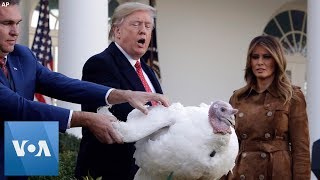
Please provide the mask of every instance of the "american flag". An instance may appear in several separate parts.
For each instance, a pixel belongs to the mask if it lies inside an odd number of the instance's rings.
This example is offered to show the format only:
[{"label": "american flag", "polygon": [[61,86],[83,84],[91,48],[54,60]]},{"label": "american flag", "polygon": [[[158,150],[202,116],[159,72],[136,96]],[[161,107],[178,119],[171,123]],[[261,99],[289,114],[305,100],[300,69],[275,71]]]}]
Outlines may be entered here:
[{"label": "american flag", "polygon": [[[49,11],[48,0],[40,0],[39,5],[39,17],[37,26],[33,42],[31,49],[35,55],[38,59],[39,63],[48,68],[53,71],[53,59],[51,50],[52,46],[52,42],[51,38],[49,34],[50,30],[49,23]],[[45,103],[50,104],[52,104],[52,99],[41,94],[35,94],[35,100]]]}]

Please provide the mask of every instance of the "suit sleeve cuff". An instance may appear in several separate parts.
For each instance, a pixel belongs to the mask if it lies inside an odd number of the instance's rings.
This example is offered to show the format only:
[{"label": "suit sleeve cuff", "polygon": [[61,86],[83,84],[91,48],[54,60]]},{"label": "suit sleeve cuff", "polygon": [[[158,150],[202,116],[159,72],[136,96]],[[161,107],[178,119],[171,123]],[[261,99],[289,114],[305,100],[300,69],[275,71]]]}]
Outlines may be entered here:
[{"label": "suit sleeve cuff", "polygon": [[114,88],[110,88],[107,92],[105,97],[106,105],[113,105],[108,102],[108,98],[112,90],[113,92]]},{"label": "suit sleeve cuff", "polygon": [[67,129],[70,129],[72,116],[73,112],[73,110],[70,110],[68,121],[67,125]]}]

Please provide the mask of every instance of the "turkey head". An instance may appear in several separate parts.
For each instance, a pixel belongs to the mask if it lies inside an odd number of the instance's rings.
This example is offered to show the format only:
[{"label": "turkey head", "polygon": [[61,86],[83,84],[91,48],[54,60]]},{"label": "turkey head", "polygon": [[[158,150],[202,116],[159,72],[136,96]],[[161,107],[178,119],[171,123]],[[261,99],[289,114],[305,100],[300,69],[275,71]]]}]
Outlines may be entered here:
[{"label": "turkey head", "polygon": [[213,129],[213,131],[216,135],[218,133],[223,134],[227,134],[227,133],[231,134],[231,129],[230,127],[235,125],[235,119],[234,115],[238,112],[238,110],[233,108],[230,104],[224,101],[219,100],[212,103],[209,109],[208,116],[209,121]]}]

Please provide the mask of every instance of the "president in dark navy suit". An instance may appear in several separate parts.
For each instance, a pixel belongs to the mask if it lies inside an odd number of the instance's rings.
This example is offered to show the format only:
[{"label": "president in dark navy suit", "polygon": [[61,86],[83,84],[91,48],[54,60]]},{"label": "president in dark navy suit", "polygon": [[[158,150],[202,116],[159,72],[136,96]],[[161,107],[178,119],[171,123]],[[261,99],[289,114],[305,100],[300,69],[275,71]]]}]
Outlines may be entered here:
[{"label": "president in dark navy suit", "polygon": [[[122,143],[122,141],[111,125],[111,121],[116,120],[116,117],[89,112],[72,111],[71,110],[33,101],[34,95],[37,92],[58,99],[79,104],[84,103],[98,105],[114,104],[127,102],[146,113],[147,109],[143,106],[150,100],[161,101],[164,105],[168,106],[168,102],[164,96],[159,94],[136,92],[128,90],[120,90],[101,85],[69,78],[59,73],[53,72],[40,64],[29,48],[15,44],[19,34],[19,24],[22,19],[18,6],[19,0],[0,0],[0,4],[9,2],[9,6],[0,6],[0,179],[7,179],[4,175],[4,169],[3,165],[4,161],[3,132],[3,121],[11,120],[20,121],[36,120],[43,121],[59,121],[59,131],[64,132],[67,128],[81,126],[87,128],[100,142],[107,143]],[[10,177],[10,179],[26,179],[26,177]]]},{"label": "president in dark navy suit", "polygon": [[[153,70],[141,59],[147,50],[151,39],[151,35],[154,25],[155,9],[151,6],[135,2],[129,2],[121,5],[116,9],[112,18],[112,23],[109,38],[113,41],[106,50],[100,53],[95,55],[88,59],[83,68],[83,80],[89,81],[116,88],[126,90],[153,92],[162,93],[161,87]],[[76,171],[76,177],[80,178],[89,174],[94,178],[102,176],[102,179],[127,180],[133,179],[137,169],[133,156],[135,148],[133,143],[108,145],[100,143],[92,134],[89,129],[83,128],[82,133],[83,135],[78,156]],[[126,121],[128,113],[134,109],[127,103],[115,105],[109,110],[121,121]],[[86,103],[82,105],[82,111],[96,112],[99,104],[94,105]],[[153,102],[149,102],[149,105],[157,105]]]}]

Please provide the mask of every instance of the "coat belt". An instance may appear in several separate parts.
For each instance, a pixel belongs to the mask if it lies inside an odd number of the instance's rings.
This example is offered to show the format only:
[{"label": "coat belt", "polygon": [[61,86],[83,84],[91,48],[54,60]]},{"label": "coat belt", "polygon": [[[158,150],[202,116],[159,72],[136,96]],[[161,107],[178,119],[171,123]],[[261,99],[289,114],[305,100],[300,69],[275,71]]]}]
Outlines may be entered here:
[{"label": "coat belt", "polygon": [[288,141],[283,140],[279,140],[259,141],[248,141],[242,140],[240,145],[239,152],[240,152],[236,160],[237,164],[240,159],[241,154],[246,151],[260,151],[268,153],[270,158],[270,164],[269,162],[268,167],[267,171],[268,171],[267,179],[272,179],[273,175],[273,154],[271,153],[278,151],[290,151],[290,147],[288,143]]}]

